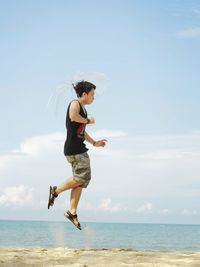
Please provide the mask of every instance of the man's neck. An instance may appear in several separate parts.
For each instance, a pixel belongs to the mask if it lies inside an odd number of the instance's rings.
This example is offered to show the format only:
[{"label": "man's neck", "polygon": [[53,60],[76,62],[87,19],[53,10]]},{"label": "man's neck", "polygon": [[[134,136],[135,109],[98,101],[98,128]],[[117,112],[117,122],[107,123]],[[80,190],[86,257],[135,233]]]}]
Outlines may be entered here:
[{"label": "man's neck", "polygon": [[78,100],[83,107],[85,106],[85,103],[83,99],[82,98],[78,98]]}]

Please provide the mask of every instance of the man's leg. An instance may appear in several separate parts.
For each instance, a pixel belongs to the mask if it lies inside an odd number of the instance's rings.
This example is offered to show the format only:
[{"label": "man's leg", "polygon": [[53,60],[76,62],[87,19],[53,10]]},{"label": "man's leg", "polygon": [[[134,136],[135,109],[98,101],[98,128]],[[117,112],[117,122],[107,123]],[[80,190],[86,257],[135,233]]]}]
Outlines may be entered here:
[{"label": "man's leg", "polygon": [[58,195],[59,194],[64,191],[78,187],[78,186],[82,183],[74,180],[73,181],[73,177],[70,177],[67,181],[60,185],[59,185],[55,191]]},{"label": "man's leg", "polygon": [[69,210],[63,215],[67,218],[80,230],[81,230],[81,226],[78,220],[77,212],[77,208],[80,198],[82,192],[82,188],[79,186],[75,188],[74,187],[71,191],[70,206]]},{"label": "man's leg", "polygon": [[[78,188],[82,183],[75,180],[71,177],[66,182],[57,187],[55,186],[52,188],[51,186],[50,189],[48,205],[48,209],[52,206],[54,205],[55,198],[62,192],[71,189]],[[75,202],[74,202],[76,206],[74,207],[77,207],[80,196],[77,195],[75,191],[75,195],[73,192],[72,195],[72,199],[74,199],[75,197]],[[76,197],[78,197],[78,200],[76,205]],[[81,196],[81,191],[80,194]],[[78,190],[77,191],[78,193]]]},{"label": "man's leg", "polygon": [[70,206],[70,210],[69,208],[70,213],[74,215],[75,213],[76,215],[77,208],[80,198],[82,192],[82,188],[80,187],[76,187],[77,188],[73,188],[71,191]]},{"label": "man's leg", "polygon": [[69,216],[69,213],[73,215],[76,215],[76,217],[73,217],[73,222],[76,226],[80,225],[79,220],[78,222],[78,218],[76,214],[77,212],[77,208],[80,198],[82,192],[82,188],[80,187],[75,187],[77,188],[73,188],[71,191],[70,207],[68,212],[66,214],[68,213]]}]

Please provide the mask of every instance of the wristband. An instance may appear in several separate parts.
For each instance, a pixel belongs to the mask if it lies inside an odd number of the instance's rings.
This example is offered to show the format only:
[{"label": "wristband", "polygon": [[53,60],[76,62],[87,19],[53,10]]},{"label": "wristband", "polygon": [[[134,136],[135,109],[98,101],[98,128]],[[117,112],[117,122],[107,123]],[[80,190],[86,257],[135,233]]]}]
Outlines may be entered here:
[{"label": "wristband", "polygon": [[94,141],[93,144],[94,147],[96,145],[96,141]]}]

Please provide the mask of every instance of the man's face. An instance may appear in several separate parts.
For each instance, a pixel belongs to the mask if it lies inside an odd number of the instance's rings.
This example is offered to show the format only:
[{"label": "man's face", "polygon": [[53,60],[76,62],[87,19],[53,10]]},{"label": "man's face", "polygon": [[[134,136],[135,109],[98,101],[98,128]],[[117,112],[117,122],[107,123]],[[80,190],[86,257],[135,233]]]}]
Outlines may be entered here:
[{"label": "man's face", "polygon": [[95,91],[93,88],[87,95],[85,92],[85,104],[91,104],[93,102],[94,98]]}]

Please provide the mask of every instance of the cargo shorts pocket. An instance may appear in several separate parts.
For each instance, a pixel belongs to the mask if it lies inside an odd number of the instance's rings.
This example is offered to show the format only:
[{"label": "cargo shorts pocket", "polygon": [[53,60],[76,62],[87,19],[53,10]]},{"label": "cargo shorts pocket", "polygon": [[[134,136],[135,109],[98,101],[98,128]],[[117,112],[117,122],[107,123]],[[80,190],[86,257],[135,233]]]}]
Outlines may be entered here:
[{"label": "cargo shorts pocket", "polygon": [[77,155],[77,163],[79,163],[81,165],[86,166],[90,166],[90,159],[88,154],[86,153],[81,154]]}]

